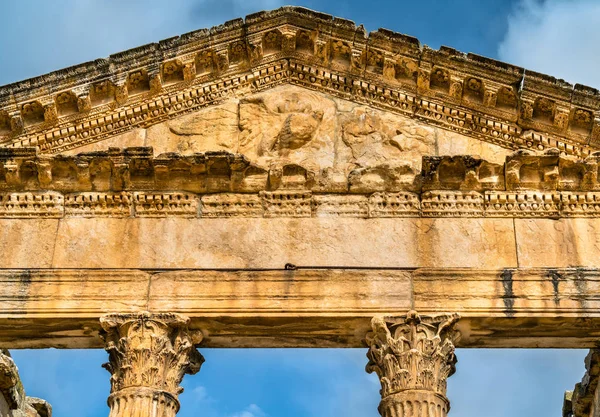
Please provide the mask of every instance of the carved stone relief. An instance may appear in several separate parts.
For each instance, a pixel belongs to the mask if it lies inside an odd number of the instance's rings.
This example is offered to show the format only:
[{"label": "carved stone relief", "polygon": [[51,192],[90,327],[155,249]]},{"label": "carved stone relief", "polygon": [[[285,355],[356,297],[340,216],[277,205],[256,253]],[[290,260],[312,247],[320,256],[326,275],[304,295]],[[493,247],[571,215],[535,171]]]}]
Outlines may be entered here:
[{"label": "carved stone relief", "polygon": [[[232,97],[226,103],[143,129],[138,129],[110,139],[67,152],[67,154],[103,150],[110,146],[153,146],[155,155],[172,152],[188,155],[197,152],[224,151],[242,154],[262,169],[295,164],[312,173],[328,178],[327,182],[335,182],[337,178],[347,178],[351,173],[356,180],[380,183],[403,182],[402,176],[413,177],[420,171],[422,155],[457,155],[466,154],[479,155],[491,162],[502,163],[510,151],[497,146],[419,122],[412,119],[295,86],[285,85],[241,99]],[[360,191],[360,185],[355,185],[356,190]]]}]

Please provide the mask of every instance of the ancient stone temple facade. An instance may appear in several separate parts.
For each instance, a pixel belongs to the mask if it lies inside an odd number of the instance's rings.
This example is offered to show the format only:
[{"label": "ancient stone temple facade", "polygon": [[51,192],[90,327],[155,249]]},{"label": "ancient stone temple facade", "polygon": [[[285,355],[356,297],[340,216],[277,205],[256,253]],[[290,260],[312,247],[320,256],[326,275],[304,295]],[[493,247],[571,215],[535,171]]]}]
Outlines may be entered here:
[{"label": "ancient stone temple facade", "polygon": [[[111,417],[147,416],[172,417],[178,412],[182,377],[200,371],[203,347],[362,347],[367,352],[366,369],[381,379],[380,414],[385,417],[444,417],[451,407],[445,390],[456,365],[456,347],[596,347],[600,338],[600,308],[597,295],[600,272],[600,94],[594,89],[445,47],[432,51],[413,38],[382,29],[368,34],[352,22],[301,8],[287,7],[257,14],[0,88],[0,348],[106,348],[111,385],[108,403]],[[5,353],[0,415],[50,416],[49,405],[25,396],[13,362]],[[564,415],[599,416],[597,351],[591,351],[584,380],[566,397]]]}]

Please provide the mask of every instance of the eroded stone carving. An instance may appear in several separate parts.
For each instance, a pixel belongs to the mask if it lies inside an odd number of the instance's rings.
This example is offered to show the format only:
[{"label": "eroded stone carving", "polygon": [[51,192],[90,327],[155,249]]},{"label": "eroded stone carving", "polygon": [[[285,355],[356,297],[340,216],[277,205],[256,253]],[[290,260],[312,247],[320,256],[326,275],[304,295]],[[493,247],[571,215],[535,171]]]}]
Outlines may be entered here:
[{"label": "eroded stone carving", "polygon": [[259,195],[236,193],[224,193],[220,194],[208,195],[202,197],[202,201],[201,216],[209,218],[244,217],[262,217],[264,213],[262,200]]},{"label": "eroded stone carving", "polygon": [[105,314],[100,320],[103,330],[101,336],[105,343],[105,348],[109,355],[109,362],[103,366],[111,373],[111,393],[108,399],[111,417],[131,417],[141,415],[161,417],[174,417],[179,409],[178,395],[184,390],[179,386],[185,374],[196,374],[205,360],[194,346],[201,340],[194,340],[187,329],[189,318],[173,313],[141,313]]},{"label": "eroded stone carving", "polygon": [[421,201],[421,211],[423,217],[480,217],[484,215],[484,210],[483,206],[484,200],[484,196],[480,193],[476,191],[428,191],[423,193]]},{"label": "eroded stone carving", "polygon": [[600,412],[600,392],[598,388],[598,383],[600,380],[600,349],[591,349],[585,359],[585,363],[586,373],[580,382],[576,384],[572,392],[567,391],[563,407],[563,417],[597,417]]},{"label": "eroded stone carving", "polygon": [[380,379],[382,400],[378,408],[380,413],[384,417],[404,416],[409,417],[445,417],[451,407],[446,396],[446,381],[455,371],[456,358],[454,352],[456,343],[460,336],[454,326],[460,317],[456,314],[444,314],[433,316],[422,316],[411,310],[405,317],[374,317],[371,323],[372,331],[366,336],[366,342],[369,348],[367,355],[369,362],[366,368],[367,372],[375,372]]},{"label": "eroded stone carving", "polygon": [[126,192],[85,192],[69,194],[65,197],[64,204],[65,216],[72,216],[93,217],[100,216],[123,217],[128,217],[133,215],[132,197],[130,193]]},{"label": "eroded stone carving", "polygon": [[34,217],[39,218],[41,217],[54,218],[63,216],[63,209],[64,197],[60,193],[54,192],[26,192],[24,193],[12,193],[0,194],[0,217],[9,218],[27,218]]},{"label": "eroded stone carving", "polygon": [[334,154],[333,148],[336,111],[333,100],[324,98],[317,94],[291,90],[292,91],[282,91],[278,94],[266,94],[260,95],[253,99],[247,99],[240,102],[239,114],[240,132],[240,151],[251,158],[255,157],[266,162],[276,157],[283,157],[294,163],[303,161],[307,168],[325,168],[319,164],[318,160],[326,158],[326,153]]},{"label": "eroded stone carving", "polygon": [[0,355],[0,415],[14,417],[52,417],[52,408],[48,402],[38,398],[26,396],[17,368],[7,349],[3,349]]},{"label": "eroded stone carving", "polygon": [[167,215],[171,216],[186,217],[197,217],[198,211],[198,198],[195,194],[178,192],[174,193],[158,193],[136,192],[133,199],[136,216],[143,217],[163,217]]}]

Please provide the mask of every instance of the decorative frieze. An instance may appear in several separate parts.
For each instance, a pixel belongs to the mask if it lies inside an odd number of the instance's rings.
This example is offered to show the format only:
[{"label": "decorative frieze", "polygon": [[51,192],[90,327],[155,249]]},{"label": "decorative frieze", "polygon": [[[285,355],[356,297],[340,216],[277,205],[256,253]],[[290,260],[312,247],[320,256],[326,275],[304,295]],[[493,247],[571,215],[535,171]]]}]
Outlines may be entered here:
[{"label": "decorative frieze", "polygon": [[600,217],[600,193],[588,192],[561,192],[560,196],[561,200],[561,216],[568,217]]},{"label": "decorative frieze", "polygon": [[552,151],[540,156],[521,152],[508,157],[505,166],[466,156],[423,157],[423,169],[419,174],[402,168],[381,166],[351,170],[347,175],[310,171],[296,164],[273,165],[267,170],[252,163],[243,155],[224,152],[209,152],[190,155],[164,154],[154,158],[152,148],[140,147],[123,149],[111,148],[106,151],[72,156],[40,157],[31,149],[0,149],[0,218],[84,216],[145,217],[320,217],[327,216],[360,218],[399,217],[599,217],[600,185],[598,181],[598,155],[591,156],[582,161],[561,158]]},{"label": "decorative frieze", "polygon": [[369,349],[367,355],[369,360],[366,370],[370,373],[375,372],[381,381],[381,401],[378,408],[382,417],[445,417],[451,407],[446,396],[447,378],[454,374],[456,361],[455,344],[461,337],[455,326],[459,318],[458,314],[443,314],[432,316],[422,316],[411,310],[407,315],[396,317],[374,317],[371,323],[372,331],[367,334],[366,343]]},{"label": "decorative frieze", "polygon": [[423,217],[483,217],[483,205],[484,199],[481,193],[474,191],[427,191],[422,194],[421,199],[421,213]]},{"label": "decorative frieze", "polygon": [[245,194],[224,193],[220,194],[212,194],[201,196],[201,217],[208,218],[246,217],[263,217],[264,210],[262,200],[260,196],[256,194]]},{"label": "decorative frieze", "polygon": [[487,217],[559,217],[561,199],[559,193],[555,192],[513,191],[491,191],[485,193],[485,211],[484,215]]},{"label": "decorative frieze", "polygon": [[109,362],[103,366],[111,373],[111,393],[108,399],[110,410],[110,417],[132,417],[142,415],[161,417],[174,417],[180,408],[178,396],[183,390],[180,384],[185,374],[196,374],[205,360],[195,347],[202,340],[194,340],[187,328],[189,321],[187,317],[173,313],[142,313],[109,314],[101,317],[100,322],[103,330],[101,336],[105,343],[105,348],[109,355]]},{"label": "decorative frieze", "polygon": [[131,193],[125,192],[84,192],[80,193],[67,194],[64,201],[65,207],[65,216],[95,217],[99,216],[122,217],[128,217],[133,215],[133,203]]},{"label": "decorative frieze", "polygon": [[311,217],[312,213],[311,204],[311,199],[312,195],[310,192],[296,191],[286,191],[274,192],[262,191],[260,195],[264,205],[264,217]]},{"label": "decorative frieze", "polygon": [[369,198],[369,217],[416,217],[420,216],[420,203],[419,194],[407,192],[393,193],[385,193],[379,192],[377,193],[373,193]]},{"label": "decorative frieze", "polygon": [[163,217],[167,216],[188,217],[197,217],[198,213],[198,198],[195,194],[180,192],[159,193],[145,192],[135,192],[133,198],[135,217]]},{"label": "decorative frieze", "polygon": [[210,152],[185,155],[171,153],[155,156],[152,147],[110,148],[105,151],[66,156],[60,155],[52,157],[35,154],[35,148],[14,149],[0,148],[0,191],[49,190],[71,193],[75,192],[112,191],[180,190],[195,193],[256,193],[260,191],[295,190],[345,194],[370,194],[376,192],[463,191],[521,190],[526,191],[600,191],[598,176],[600,156],[594,155],[582,160],[560,157],[553,151],[538,156],[521,150],[507,157],[505,164],[493,164],[476,157],[466,155],[454,156],[423,156],[421,172],[406,165],[395,166],[383,165],[354,169],[346,174],[329,170],[311,171],[292,163],[262,167],[252,162],[244,155],[225,152]]},{"label": "decorative frieze", "polygon": [[51,191],[43,192],[0,193],[0,218],[116,217],[159,217],[220,218],[243,217],[350,217],[354,218],[411,217],[498,217],[521,218],[600,217],[600,192],[487,191],[483,193],[475,191],[426,191],[421,194],[407,192],[393,193],[375,193],[368,195],[346,194],[313,194],[309,192],[295,191],[262,192],[257,194],[231,193],[201,194],[153,191],[141,192],[88,192],[63,194]]},{"label": "decorative frieze", "polygon": [[28,218],[32,217],[39,218],[58,218],[63,217],[64,209],[64,196],[58,192],[46,191],[42,192],[0,193],[0,217],[7,218]]},{"label": "decorative frieze", "polygon": [[314,195],[312,199],[313,211],[313,217],[344,217],[365,218],[369,217],[369,208],[367,196],[361,195],[333,194],[328,195]]}]

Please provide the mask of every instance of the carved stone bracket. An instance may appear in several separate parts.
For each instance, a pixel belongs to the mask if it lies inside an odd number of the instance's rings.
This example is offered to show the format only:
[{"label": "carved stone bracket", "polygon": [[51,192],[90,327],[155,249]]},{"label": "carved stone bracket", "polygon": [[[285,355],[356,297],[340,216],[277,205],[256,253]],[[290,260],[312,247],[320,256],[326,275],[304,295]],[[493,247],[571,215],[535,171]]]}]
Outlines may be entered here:
[{"label": "carved stone bracket", "polygon": [[407,417],[441,417],[446,416],[450,408],[449,402],[446,396],[446,381],[455,371],[456,358],[454,352],[456,343],[461,335],[453,328],[459,318],[459,314],[443,314],[432,316],[422,316],[411,310],[407,315],[398,317],[374,317],[371,322],[372,331],[367,334],[366,341],[369,348],[367,355],[369,362],[366,368],[367,372],[377,374],[381,383],[381,402],[378,409],[382,417],[402,416]]},{"label": "carved stone bracket", "polygon": [[187,327],[189,321],[187,317],[173,313],[142,313],[109,314],[99,318],[103,329],[101,336],[105,342],[105,348],[109,355],[109,362],[103,365],[111,374],[111,394],[108,399],[110,410],[110,417],[123,417],[144,415],[159,417],[174,417],[180,406],[177,396],[184,390],[179,385],[185,374],[196,374],[205,360],[196,349]]}]

